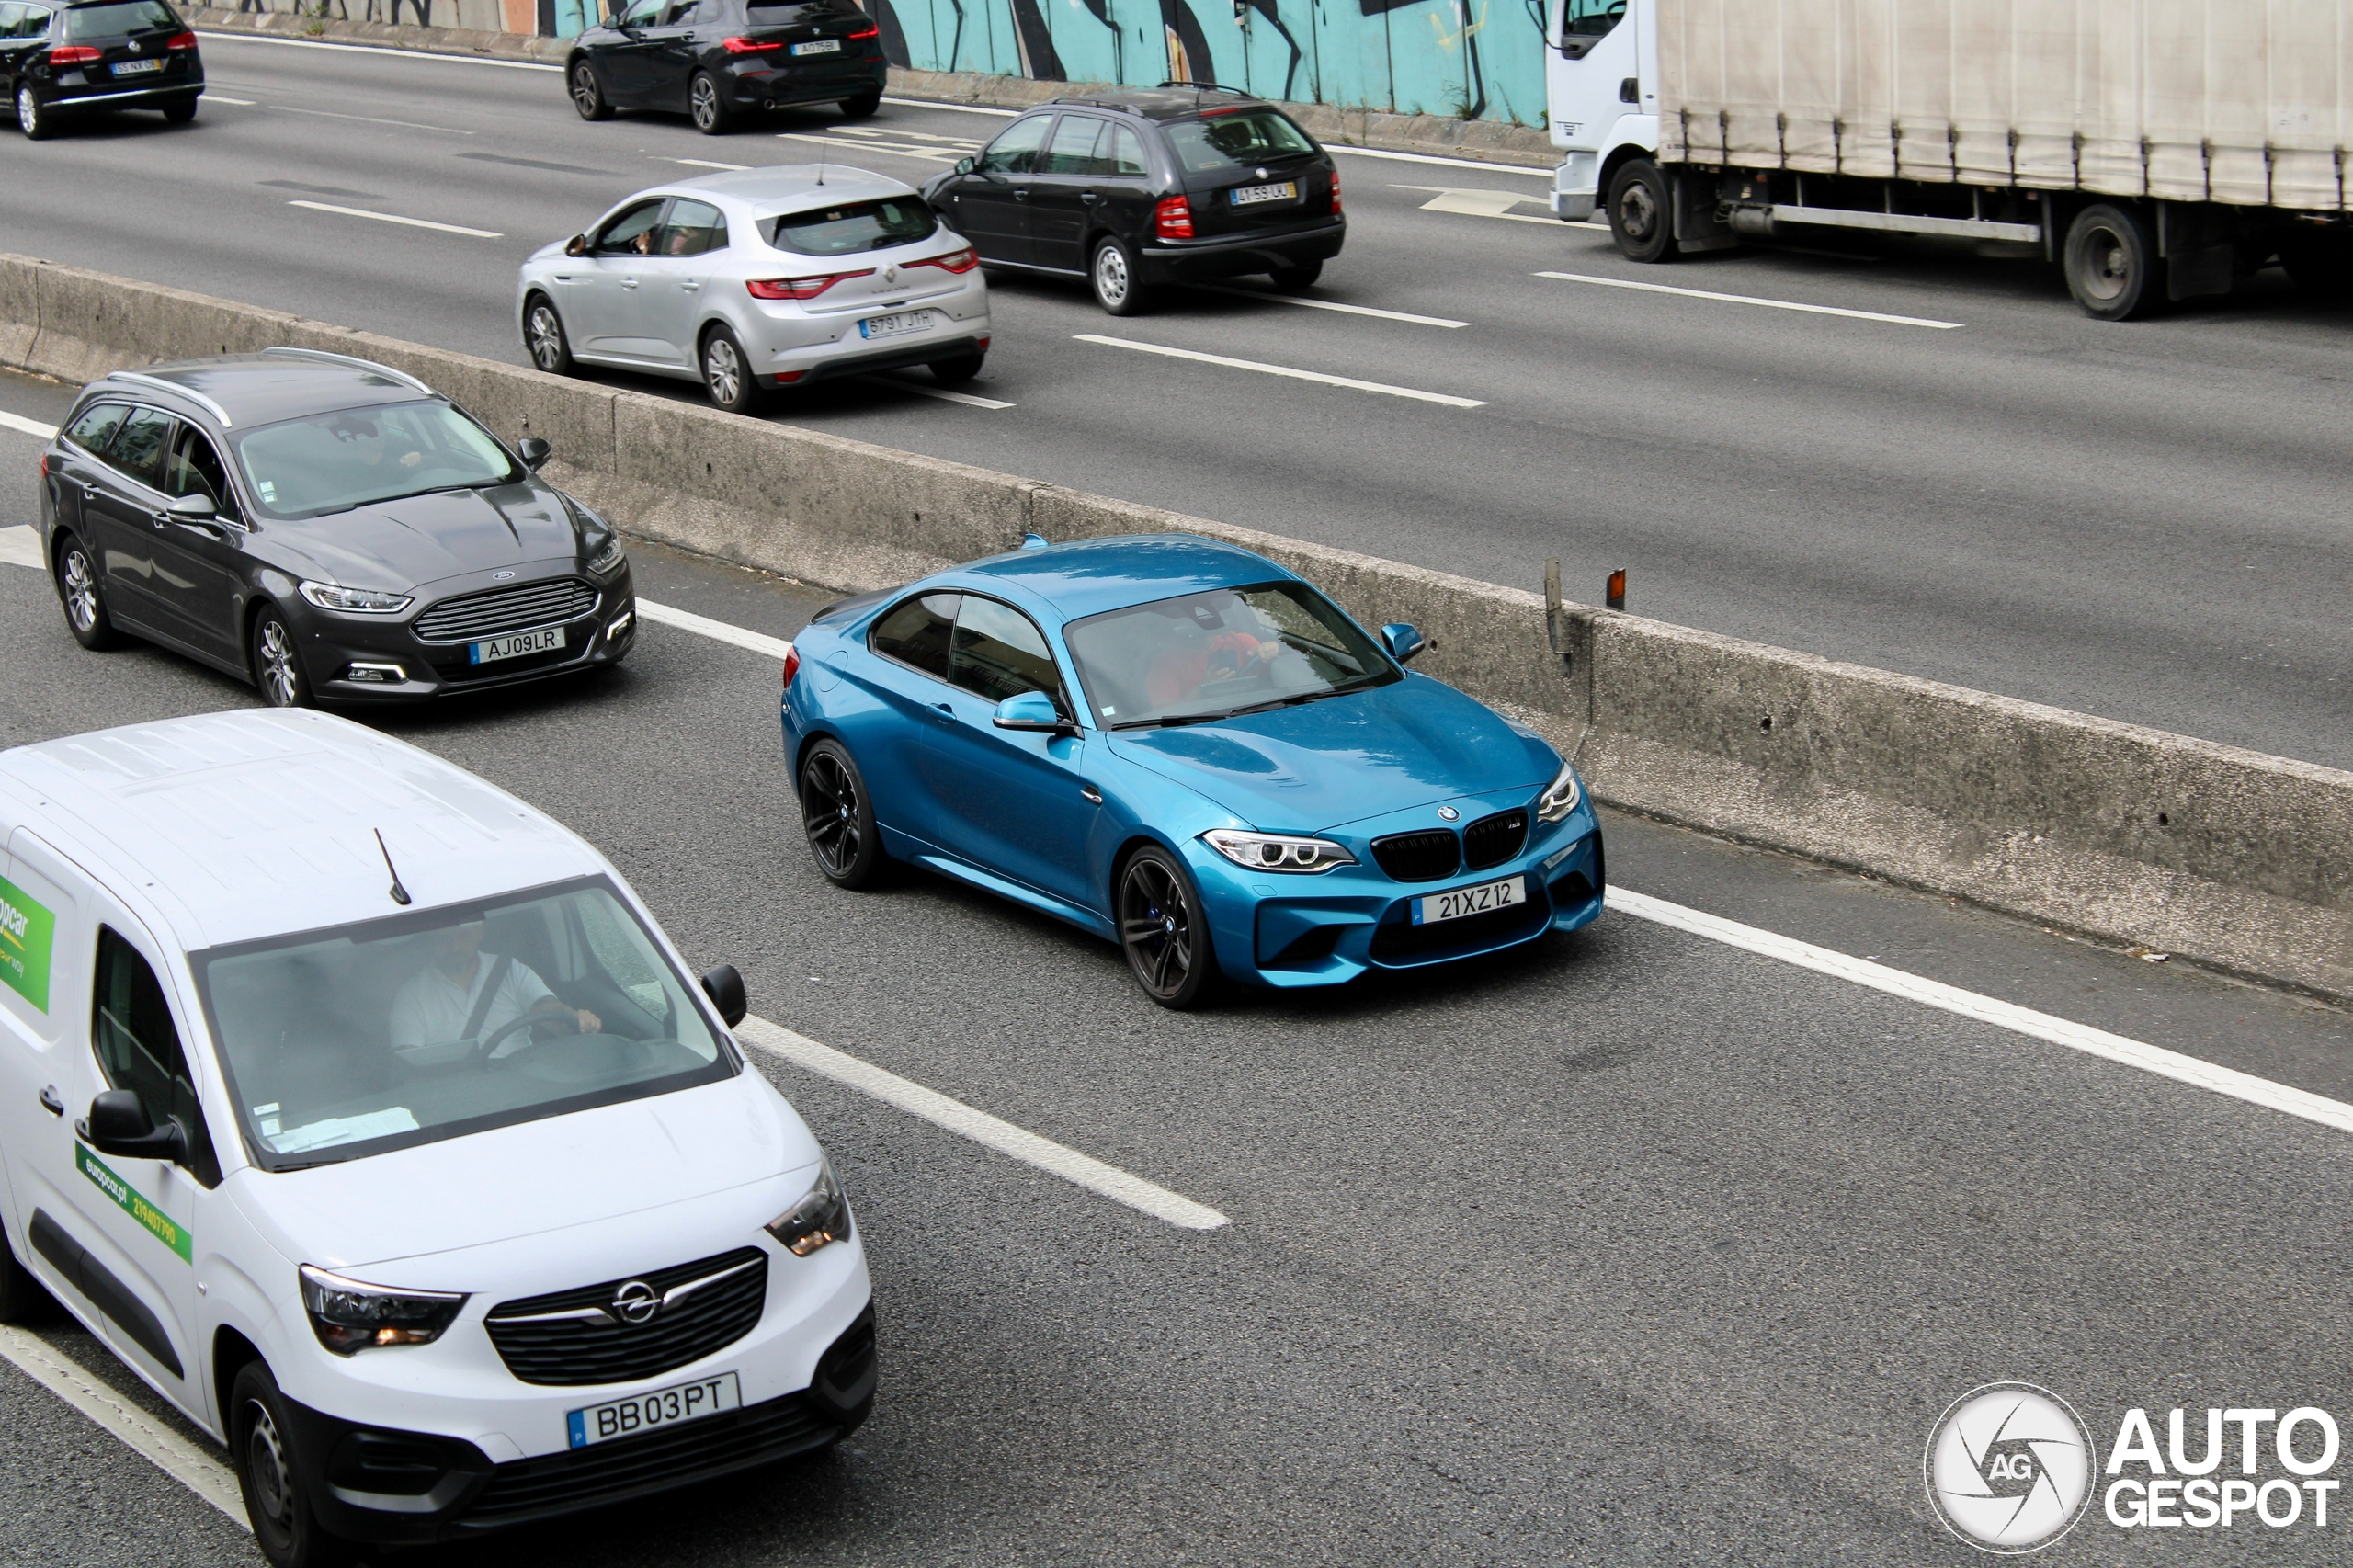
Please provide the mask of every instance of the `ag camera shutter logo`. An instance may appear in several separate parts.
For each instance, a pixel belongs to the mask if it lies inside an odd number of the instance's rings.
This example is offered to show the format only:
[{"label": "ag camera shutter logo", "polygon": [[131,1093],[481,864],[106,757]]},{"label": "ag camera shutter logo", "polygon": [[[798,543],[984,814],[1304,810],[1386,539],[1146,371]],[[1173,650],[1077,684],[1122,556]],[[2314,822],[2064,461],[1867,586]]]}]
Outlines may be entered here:
[{"label": "ag camera shutter logo", "polygon": [[1928,1498],[1941,1519],[1961,1540],[1995,1554],[2025,1554],[2049,1546],[2068,1533],[2086,1512],[2097,1460],[2087,1427],[2065,1400],[2036,1385],[2004,1381],[1976,1388],[1956,1401],[1933,1426],[1923,1461]]}]

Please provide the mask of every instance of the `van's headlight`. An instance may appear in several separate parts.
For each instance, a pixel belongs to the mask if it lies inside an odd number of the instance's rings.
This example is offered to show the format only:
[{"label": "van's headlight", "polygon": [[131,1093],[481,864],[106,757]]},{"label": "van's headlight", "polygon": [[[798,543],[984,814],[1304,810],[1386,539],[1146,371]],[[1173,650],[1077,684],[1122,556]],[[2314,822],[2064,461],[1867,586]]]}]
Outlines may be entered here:
[{"label": "van's headlight", "polygon": [[607,541],[587,561],[587,570],[593,574],[600,576],[608,575],[619,569],[624,560],[623,541],[618,532],[608,535]]},{"label": "van's headlight", "polygon": [[795,1256],[807,1256],[830,1243],[848,1239],[853,1222],[846,1194],[831,1169],[829,1160],[821,1160],[817,1179],[808,1193],[779,1217],[763,1227]]},{"label": "van's headlight", "polygon": [[410,597],[386,592],[351,588],[318,582],[305,581],[299,584],[299,591],[307,601],[320,608],[341,612],[379,615],[395,614],[406,608],[413,600]]},{"label": "van's headlight", "polygon": [[1539,822],[1552,823],[1565,819],[1578,805],[1582,797],[1581,786],[1572,766],[1563,762],[1559,773],[1537,801],[1536,814]]},{"label": "van's headlight", "polygon": [[1356,862],[1354,856],[1341,845],[1323,838],[1215,829],[1201,836],[1229,861],[1254,870],[1313,874]]},{"label": "van's headlight", "polygon": [[304,1264],[300,1267],[301,1292],[308,1316],[321,1345],[336,1355],[349,1356],[363,1348],[426,1344],[438,1338],[453,1322],[468,1298],[466,1294],[399,1290],[356,1281]]}]

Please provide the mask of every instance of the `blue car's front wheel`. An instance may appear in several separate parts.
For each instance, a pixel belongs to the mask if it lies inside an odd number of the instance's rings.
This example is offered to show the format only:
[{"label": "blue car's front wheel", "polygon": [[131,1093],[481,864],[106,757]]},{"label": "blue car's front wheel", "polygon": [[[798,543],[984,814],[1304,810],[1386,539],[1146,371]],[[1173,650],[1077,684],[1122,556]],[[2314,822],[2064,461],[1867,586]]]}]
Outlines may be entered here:
[{"label": "blue car's front wheel", "polygon": [[1206,913],[1185,869],[1172,855],[1155,845],[1139,848],[1121,869],[1117,903],[1121,943],[1133,974],[1150,997],[1163,1006],[1179,1010],[1194,1006],[1213,994],[1219,973]]},{"label": "blue car's front wheel", "polygon": [[881,871],[884,858],[869,796],[860,773],[847,749],[830,738],[818,740],[802,761],[800,791],[807,838],[819,869],[835,884],[855,890],[870,884]]}]

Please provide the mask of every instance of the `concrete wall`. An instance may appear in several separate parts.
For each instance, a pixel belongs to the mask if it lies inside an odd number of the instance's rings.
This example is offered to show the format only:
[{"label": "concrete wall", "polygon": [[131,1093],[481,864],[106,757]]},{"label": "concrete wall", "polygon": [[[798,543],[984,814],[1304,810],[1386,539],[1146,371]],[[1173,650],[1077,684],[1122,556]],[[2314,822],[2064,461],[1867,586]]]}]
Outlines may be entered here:
[{"label": "concrete wall", "polygon": [[1320,583],[1366,622],[1413,621],[1436,640],[1419,667],[1526,720],[1575,756],[1603,801],[1915,884],[2119,943],[2143,945],[2334,997],[2353,1001],[2353,775],[1585,607],[1563,613],[1567,663],[1552,652],[1540,596],[785,426],[735,418],[701,405],[376,337],[316,322],[23,258],[0,256],[0,360],[73,381],[155,360],[290,344],[354,352],[400,367],[446,391],[510,439],[540,434],[557,449],[551,474],[631,533],[841,589],[878,587],[1016,544],[1026,530],[1055,539],[1184,528],[1254,547]]}]

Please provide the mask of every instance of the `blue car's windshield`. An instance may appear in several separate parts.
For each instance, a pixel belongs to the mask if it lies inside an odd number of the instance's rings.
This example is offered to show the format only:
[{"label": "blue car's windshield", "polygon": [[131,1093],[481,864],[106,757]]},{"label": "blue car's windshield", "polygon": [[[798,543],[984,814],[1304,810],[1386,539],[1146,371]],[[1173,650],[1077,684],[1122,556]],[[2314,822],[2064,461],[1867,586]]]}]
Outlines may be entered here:
[{"label": "blue car's windshield", "polygon": [[1347,618],[1307,585],[1291,582],[1196,593],[1091,617],[1067,625],[1064,635],[1098,722],[1110,729],[1202,722],[1401,679],[1403,675]]}]

